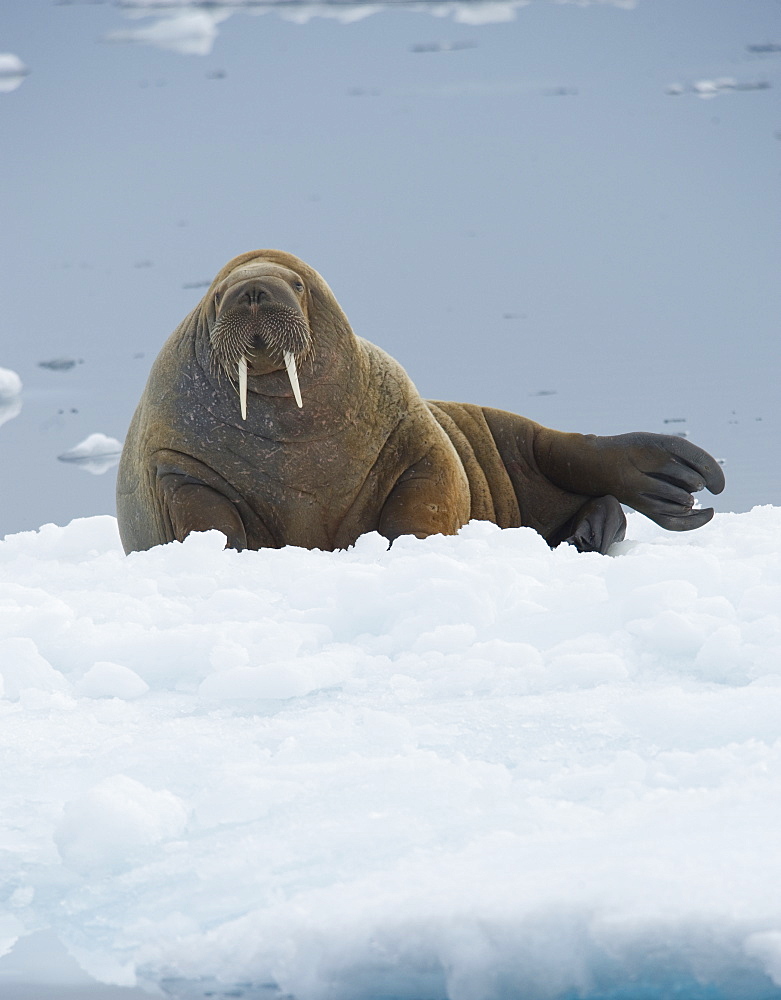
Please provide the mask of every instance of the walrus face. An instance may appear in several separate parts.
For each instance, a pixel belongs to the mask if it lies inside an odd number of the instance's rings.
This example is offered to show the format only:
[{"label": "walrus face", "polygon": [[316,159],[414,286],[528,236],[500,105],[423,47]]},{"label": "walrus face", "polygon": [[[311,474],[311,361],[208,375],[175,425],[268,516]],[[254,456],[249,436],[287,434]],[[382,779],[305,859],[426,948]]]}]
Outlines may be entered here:
[{"label": "walrus face", "polygon": [[248,376],[260,376],[286,368],[298,407],[303,406],[296,367],[312,349],[312,337],[306,312],[306,289],[303,279],[291,270],[269,262],[259,262],[235,269],[214,291],[211,305],[214,311],[210,329],[210,340],[213,360],[218,370],[224,370],[233,385],[237,379],[242,418],[246,419]]}]

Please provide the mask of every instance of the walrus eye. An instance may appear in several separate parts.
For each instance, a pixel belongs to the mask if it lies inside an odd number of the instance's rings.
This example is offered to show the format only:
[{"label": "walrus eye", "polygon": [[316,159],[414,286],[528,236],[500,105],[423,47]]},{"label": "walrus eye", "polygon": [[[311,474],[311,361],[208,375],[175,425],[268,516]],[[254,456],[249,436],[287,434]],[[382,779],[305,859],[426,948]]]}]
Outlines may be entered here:
[{"label": "walrus eye", "polygon": [[299,282],[295,282],[293,287],[294,287],[296,291],[301,292],[303,292],[304,288],[304,287],[303,283]]}]

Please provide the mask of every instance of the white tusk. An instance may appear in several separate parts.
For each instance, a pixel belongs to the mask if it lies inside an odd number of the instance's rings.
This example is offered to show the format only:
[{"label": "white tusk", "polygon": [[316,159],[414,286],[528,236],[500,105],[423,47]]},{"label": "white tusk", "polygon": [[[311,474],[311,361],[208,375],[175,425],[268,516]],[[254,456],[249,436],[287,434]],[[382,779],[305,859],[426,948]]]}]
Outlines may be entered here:
[{"label": "white tusk", "polygon": [[299,408],[303,406],[296,366],[294,355],[290,352],[285,351],[284,357],[286,368],[296,401]]},{"label": "white tusk", "polygon": [[241,413],[242,419],[246,420],[247,414],[247,358],[243,356],[239,359],[238,366],[239,392]]}]

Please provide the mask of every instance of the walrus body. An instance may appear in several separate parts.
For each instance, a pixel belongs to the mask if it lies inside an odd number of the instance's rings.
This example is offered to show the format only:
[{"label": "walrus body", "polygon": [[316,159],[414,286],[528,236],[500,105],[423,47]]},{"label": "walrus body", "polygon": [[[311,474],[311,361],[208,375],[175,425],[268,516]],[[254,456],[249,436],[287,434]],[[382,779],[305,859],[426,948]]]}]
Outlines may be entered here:
[{"label": "walrus body", "polygon": [[623,535],[625,521],[620,503],[636,508],[667,528],[678,530],[700,526],[712,517],[712,510],[693,510],[691,493],[707,486],[716,493],[724,487],[719,465],[704,451],[678,437],[639,433],[613,437],[560,433],[511,413],[466,404],[424,401],[400,365],[376,346],[355,336],[326,282],[302,260],[280,251],[260,250],[237,257],[222,269],[201,302],[169,338],[153,367],[124,446],[117,484],[118,523],[125,551],[146,549],[213,527],[225,533],[229,547],[254,549],[292,545],[330,550],[350,546],[363,532],[378,531],[391,540],[402,534],[454,533],[471,518],[487,519],[503,527],[532,526],[552,544],[568,539],[581,549],[605,550]]}]

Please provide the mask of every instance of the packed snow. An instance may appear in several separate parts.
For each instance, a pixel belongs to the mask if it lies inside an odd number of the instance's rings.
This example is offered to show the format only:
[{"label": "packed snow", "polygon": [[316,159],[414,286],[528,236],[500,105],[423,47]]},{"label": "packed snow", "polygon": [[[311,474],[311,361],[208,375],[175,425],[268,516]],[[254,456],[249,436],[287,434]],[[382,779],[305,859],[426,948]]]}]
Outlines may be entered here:
[{"label": "packed snow", "polygon": [[631,513],[627,538],[607,557],[548,547],[533,531],[472,522],[457,537],[401,538],[391,547],[373,533],[347,551],[226,551],[217,531],[125,557],[109,515],[9,536],[0,545],[0,745],[1,985],[15,955],[43,968],[58,949],[98,981],[186,996],[294,997],[298,1000],[504,1000],[781,998],[781,508],[761,507],[744,514],[720,514],[701,530],[674,535]]}]

